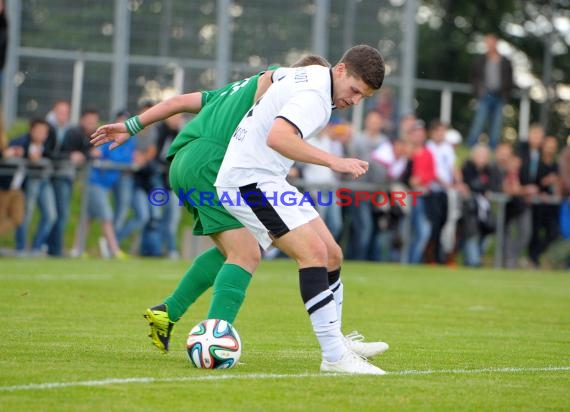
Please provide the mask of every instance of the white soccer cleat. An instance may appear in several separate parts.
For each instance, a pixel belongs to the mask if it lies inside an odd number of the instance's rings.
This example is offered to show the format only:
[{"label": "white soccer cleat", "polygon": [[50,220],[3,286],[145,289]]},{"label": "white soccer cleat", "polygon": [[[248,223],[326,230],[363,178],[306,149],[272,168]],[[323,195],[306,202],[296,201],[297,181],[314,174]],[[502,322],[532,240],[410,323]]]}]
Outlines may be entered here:
[{"label": "white soccer cleat", "polygon": [[329,372],[340,373],[357,374],[386,375],[385,371],[371,364],[364,358],[347,349],[338,362],[331,362],[323,360],[320,368],[321,372]]},{"label": "white soccer cleat", "polygon": [[357,354],[366,358],[370,358],[383,353],[389,349],[389,345],[384,342],[364,342],[364,337],[356,331],[349,334],[344,337],[345,346],[350,350]]}]

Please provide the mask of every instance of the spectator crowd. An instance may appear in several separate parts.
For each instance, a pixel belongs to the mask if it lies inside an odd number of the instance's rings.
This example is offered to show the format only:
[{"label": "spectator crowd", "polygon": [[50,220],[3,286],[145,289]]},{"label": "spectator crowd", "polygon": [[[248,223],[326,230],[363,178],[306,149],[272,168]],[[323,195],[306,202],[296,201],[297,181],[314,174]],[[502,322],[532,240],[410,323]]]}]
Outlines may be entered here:
[{"label": "spectator crowd", "polygon": [[[344,246],[347,259],[410,263],[425,263],[455,265],[460,262],[467,266],[479,267],[485,263],[485,256],[490,258],[491,240],[502,228],[503,242],[493,246],[503,248],[503,266],[510,268],[523,267],[532,268],[541,266],[541,257],[553,243],[567,232],[564,197],[568,190],[558,158],[565,159],[570,149],[565,149],[559,157],[559,138],[547,135],[540,123],[531,124],[527,138],[515,145],[500,141],[493,152],[487,144],[476,143],[468,149],[462,145],[462,136],[439,120],[432,120],[427,124],[410,113],[402,117],[398,127],[389,132],[386,120],[376,108],[365,115],[363,132],[351,136],[350,125],[334,120],[313,143],[319,147],[370,161],[370,169],[363,179],[378,191],[393,192],[419,191],[422,195],[407,198],[403,205],[368,201],[354,202],[344,209],[334,205],[321,208],[324,220]],[[351,187],[352,183],[318,166],[297,165],[290,176],[311,192],[332,187]],[[505,220],[501,228],[497,226],[498,208],[503,208]]]},{"label": "spectator crowd", "polygon": [[[130,239],[131,251],[146,256],[167,256],[174,259],[179,257],[177,230],[180,219],[180,211],[175,201],[164,207],[152,207],[146,194],[153,187],[168,187],[168,166],[165,157],[168,147],[184,123],[183,116],[174,116],[162,123],[146,129],[115,150],[109,150],[109,144],[96,148],[90,144],[90,135],[99,127],[100,115],[96,109],[83,110],[77,126],[70,123],[70,102],[57,100],[45,118],[31,119],[26,133],[9,141],[3,133],[0,139],[0,235],[14,234],[14,254],[18,256],[61,256],[77,257],[86,255],[84,241],[92,222],[97,221],[101,227],[98,245],[102,257],[120,259],[128,257],[124,247]],[[81,199],[86,205],[86,225],[77,224],[72,245],[65,245],[65,235],[68,230],[73,191],[81,170],[86,172]],[[125,109],[116,114],[116,121],[125,121],[130,115]],[[153,105],[145,102],[139,109],[140,113]],[[40,218],[33,219],[37,208]]]},{"label": "spectator crowd", "polygon": [[[353,185],[324,167],[297,164],[290,174],[304,188],[322,197],[316,206],[334,235],[344,246],[347,259],[407,263],[462,264],[481,267],[496,229],[497,207],[505,207],[504,241],[503,246],[504,267],[538,267],[545,252],[555,240],[566,233],[564,213],[568,208],[560,199],[567,193],[558,165],[559,139],[548,135],[540,124],[531,124],[527,139],[515,146],[500,141],[493,152],[486,144],[475,143],[460,162],[461,135],[437,119],[426,124],[412,114],[403,115],[396,128],[379,111],[375,108],[366,113],[362,132],[353,134],[350,123],[335,118],[311,143],[327,151],[368,160],[371,168],[360,183],[368,184],[371,191],[418,191],[422,194],[402,204],[376,206],[372,201],[353,202],[347,207],[340,207],[331,189]],[[0,183],[0,228],[3,234],[13,233],[15,254],[25,256],[81,256],[86,248],[81,243],[92,222],[97,221],[102,235],[98,245],[101,256],[108,258],[125,258],[124,244],[130,240],[131,252],[147,256],[178,257],[177,232],[181,212],[175,201],[163,207],[153,207],[148,200],[148,192],[155,187],[168,188],[168,164],[165,159],[166,150],[186,120],[181,116],[175,116],[156,126],[145,129],[127,143],[112,151],[106,145],[96,149],[89,144],[89,137],[99,125],[99,113],[91,108],[83,112],[77,125],[70,124],[70,104],[65,101],[57,101],[45,119],[32,119],[27,133],[10,141],[3,137]],[[72,245],[64,245],[78,168],[90,163],[86,180],[87,226],[77,225]],[[27,173],[21,173],[15,159],[26,159]],[[121,110],[114,121],[126,120],[130,113]],[[151,104],[143,104],[138,112],[146,110]],[[40,218],[33,219],[37,209]]]}]

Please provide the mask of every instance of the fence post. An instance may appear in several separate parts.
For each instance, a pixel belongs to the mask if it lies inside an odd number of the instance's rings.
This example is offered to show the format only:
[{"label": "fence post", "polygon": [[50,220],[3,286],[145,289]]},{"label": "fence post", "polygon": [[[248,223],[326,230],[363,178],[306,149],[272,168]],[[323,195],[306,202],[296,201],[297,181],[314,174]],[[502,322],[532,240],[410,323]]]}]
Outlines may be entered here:
[{"label": "fence post", "polygon": [[178,64],[175,64],[173,68],[173,86],[175,90],[176,94],[182,94],[184,89],[184,80],[185,72],[183,67]]},{"label": "fence post", "polygon": [[402,237],[402,242],[400,258],[400,264],[406,265],[410,263],[410,259],[409,259],[411,243],[412,229],[411,215],[412,211],[410,210],[408,214],[404,216],[403,220],[396,230],[399,231]]},{"label": "fence post", "polygon": [[91,161],[88,161],[85,167],[82,172],[83,172],[82,178],[77,180],[82,182],[81,195],[80,212],[78,226],[78,233],[77,231],[78,239],[78,251],[77,249],[78,256],[82,256],[85,251],[86,247],[87,229],[88,215],[89,199],[89,176],[92,168]]},{"label": "fence post", "polygon": [[451,90],[448,88],[444,88],[441,93],[440,116],[440,121],[448,125],[451,125],[452,109],[452,98],[453,96]]},{"label": "fence post", "polygon": [[17,92],[18,86],[16,77],[19,67],[19,62],[20,56],[18,51],[20,46],[21,26],[21,1],[6,1],[5,5],[8,22],[8,39],[6,61],[2,81],[2,105],[4,113],[5,128],[9,128],[16,118],[17,114]]},{"label": "fence post", "polygon": [[129,2],[122,0],[115,0],[114,30],[113,49],[113,58],[111,88],[111,110],[109,114],[111,119],[117,111],[125,108],[127,104],[128,88],[129,50],[130,28],[130,15]]},{"label": "fence post", "polygon": [[363,127],[364,115],[364,102],[361,102],[353,107],[352,112],[352,135],[355,136],[359,135],[362,131]]},{"label": "fence post", "polygon": [[216,54],[216,87],[219,88],[229,82],[229,71],[231,60],[231,56],[232,38],[230,29],[232,20],[229,9],[231,5],[230,0],[217,0],[217,28],[218,38]]},{"label": "fence post", "polygon": [[347,0],[344,18],[343,43],[343,50],[346,50],[353,46],[354,38],[354,31],[356,11],[357,4],[360,0]]},{"label": "fence post", "polygon": [[83,87],[84,76],[85,62],[82,58],[74,62],[73,71],[72,98],[71,96],[71,122],[74,124],[78,124],[81,110],[81,106]]},{"label": "fence post", "polygon": [[518,129],[519,141],[526,141],[528,137],[528,133],[530,121],[530,101],[529,94],[527,89],[521,90],[521,94],[519,110],[519,122]]},{"label": "fence post", "polygon": [[402,21],[403,42],[402,46],[403,52],[401,64],[402,68],[402,73],[400,95],[400,113],[403,114],[414,110],[416,68],[417,52],[416,48],[417,40],[417,25],[415,19],[418,7],[418,0],[406,0],[404,8],[404,15]]},{"label": "fence post", "polygon": [[314,2],[316,9],[313,20],[312,27],[312,48],[313,52],[324,57],[328,55],[328,19],[330,11],[330,0],[315,0]]},{"label": "fence post", "polygon": [[497,209],[496,220],[497,218],[495,241],[494,268],[499,269],[503,267],[503,254],[506,232],[505,234],[506,224],[506,207],[507,197],[503,194],[496,194],[494,199],[497,203]]}]

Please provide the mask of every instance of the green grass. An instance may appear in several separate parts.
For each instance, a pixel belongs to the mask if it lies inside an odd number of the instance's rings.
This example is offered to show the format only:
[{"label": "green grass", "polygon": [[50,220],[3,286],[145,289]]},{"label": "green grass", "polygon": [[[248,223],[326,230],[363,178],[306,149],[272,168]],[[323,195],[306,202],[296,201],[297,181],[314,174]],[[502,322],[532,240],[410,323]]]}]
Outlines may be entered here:
[{"label": "green grass", "polygon": [[[392,349],[373,362],[393,374],[381,377],[353,376],[323,376],[318,373],[320,360],[318,346],[300,298],[295,265],[289,261],[265,262],[257,272],[236,325],[243,342],[242,364],[229,371],[203,371],[191,367],[184,350],[185,334],[206,314],[210,295],[203,296],[176,326],[171,353],[163,356],[151,346],[142,314],[147,306],[160,302],[176,284],[187,264],[162,260],[103,261],[95,260],[1,260],[0,265],[0,309],[3,314],[4,333],[0,345],[0,409],[6,411],[189,411],[281,411],[472,410],[570,410],[570,370],[535,370],[531,368],[570,367],[570,275],[560,272],[493,271],[346,263],[343,270],[345,287],[344,331],[358,330],[366,336],[389,341]],[[23,390],[6,390],[15,385],[135,378],[152,377],[157,381]],[[402,374],[414,370],[435,372],[427,374]],[[523,368],[511,372],[499,368]]]}]

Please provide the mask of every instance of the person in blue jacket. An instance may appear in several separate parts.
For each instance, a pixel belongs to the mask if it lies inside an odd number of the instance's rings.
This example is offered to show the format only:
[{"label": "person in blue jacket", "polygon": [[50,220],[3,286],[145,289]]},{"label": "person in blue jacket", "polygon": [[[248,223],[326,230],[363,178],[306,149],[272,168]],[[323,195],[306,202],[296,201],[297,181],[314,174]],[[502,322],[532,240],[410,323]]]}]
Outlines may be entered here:
[{"label": "person in blue jacket", "polygon": [[[132,165],[135,146],[135,142],[132,139],[119,147],[112,150],[109,149],[110,144],[106,144],[98,148],[98,152],[92,153],[93,157],[98,159],[103,162],[100,166],[93,166],[90,171],[89,177],[88,196],[88,205],[87,209],[88,213],[87,232],[88,232],[90,223],[94,220],[100,220],[101,224],[101,230],[104,238],[100,242],[101,251],[104,257],[116,258],[119,259],[126,258],[127,254],[120,249],[113,224],[113,208],[111,202],[112,189],[118,182],[121,177],[121,165],[128,166]],[[79,250],[79,231],[76,235],[74,250]]]}]

